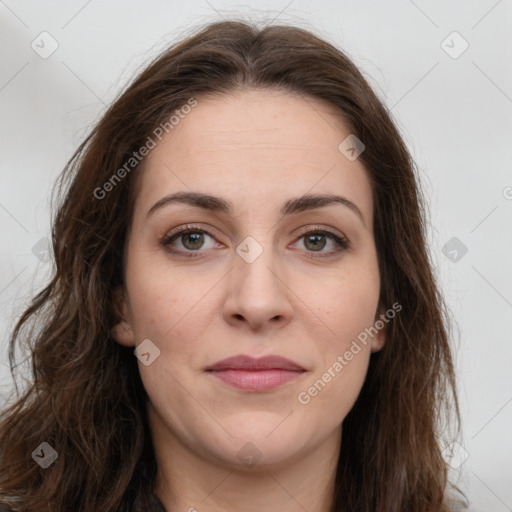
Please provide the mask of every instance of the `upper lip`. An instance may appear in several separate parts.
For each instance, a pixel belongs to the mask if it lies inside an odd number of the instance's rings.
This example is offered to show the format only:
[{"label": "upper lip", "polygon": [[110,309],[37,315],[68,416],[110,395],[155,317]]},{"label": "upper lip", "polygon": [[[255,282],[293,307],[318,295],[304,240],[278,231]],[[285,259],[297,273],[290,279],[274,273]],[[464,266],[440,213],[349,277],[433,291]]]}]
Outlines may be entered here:
[{"label": "upper lip", "polygon": [[247,355],[237,355],[219,361],[206,369],[208,371],[219,371],[232,369],[239,370],[262,370],[279,369],[293,371],[306,371],[303,367],[291,360],[278,356],[267,356],[259,358],[254,358]]}]

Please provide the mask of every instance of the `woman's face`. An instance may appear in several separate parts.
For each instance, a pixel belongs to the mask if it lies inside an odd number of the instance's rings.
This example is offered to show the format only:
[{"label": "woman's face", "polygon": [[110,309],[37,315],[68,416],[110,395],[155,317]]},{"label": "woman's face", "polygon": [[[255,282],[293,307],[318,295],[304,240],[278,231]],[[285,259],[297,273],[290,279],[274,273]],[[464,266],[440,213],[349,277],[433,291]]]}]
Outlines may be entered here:
[{"label": "woman's face", "polygon": [[[170,444],[209,461],[233,467],[290,462],[328,443],[339,443],[342,422],[356,400],[365,378],[371,352],[382,348],[382,331],[362,344],[362,334],[376,322],[380,284],[373,230],[373,210],[371,184],[360,161],[347,158],[338,147],[351,133],[324,103],[285,92],[249,90],[235,95],[203,98],[145,158],[126,253],[126,301],[121,305],[125,321],[113,328],[114,336],[122,345],[141,345],[138,355],[140,374],[149,398],[151,428]],[[248,369],[240,360],[211,368],[218,362],[241,354],[256,359],[275,355],[296,363],[290,368],[281,361],[269,361],[265,369]],[[343,197],[338,201],[297,202],[304,195]],[[168,198],[177,193],[190,194],[186,202]],[[194,201],[191,194],[213,196]],[[188,234],[176,234],[188,228]]]}]

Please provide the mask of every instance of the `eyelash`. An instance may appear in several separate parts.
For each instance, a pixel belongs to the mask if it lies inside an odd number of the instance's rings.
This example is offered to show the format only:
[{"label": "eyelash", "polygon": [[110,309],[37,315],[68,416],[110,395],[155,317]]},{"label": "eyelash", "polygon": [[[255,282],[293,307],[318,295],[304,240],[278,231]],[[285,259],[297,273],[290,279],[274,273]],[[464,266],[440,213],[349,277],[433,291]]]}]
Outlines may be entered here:
[{"label": "eyelash", "polygon": [[[186,227],[177,232],[165,236],[160,243],[168,252],[181,256],[192,258],[203,257],[196,253],[202,252],[201,250],[193,251],[187,251],[175,250],[169,245],[184,234],[195,233],[202,233],[214,238],[210,233],[196,226],[188,225]],[[335,253],[348,249],[350,245],[348,239],[339,236],[329,230],[319,227],[315,227],[315,228],[301,234],[297,240],[299,240],[307,235],[316,234],[328,235],[338,246],[338,248],[327,253],[318,253],[318,255],[309,254],[306,256],[313,259],[324,258],[331,256]],[[306,251],[309,253],[316,252],[314,251]]]}]

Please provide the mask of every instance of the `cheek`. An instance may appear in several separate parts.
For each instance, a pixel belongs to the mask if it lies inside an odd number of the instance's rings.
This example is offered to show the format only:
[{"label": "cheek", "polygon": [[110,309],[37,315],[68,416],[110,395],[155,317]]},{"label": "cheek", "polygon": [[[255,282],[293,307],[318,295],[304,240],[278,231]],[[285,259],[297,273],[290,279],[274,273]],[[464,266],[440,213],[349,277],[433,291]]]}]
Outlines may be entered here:
[{"label": "cheek", "polygon": [[378,273],[375,266],[362,266],[358,269],[354,266],[351,271],[337,276],[325,282],[321,294],[318,288],[310,289],[308,294],[310,306],[313,302],[317,308],[311,308],[309,315],[311,319],[311,334],[315,323],[318,324],[317,316],[321,318],[325,335],[319,337],[318,332],[314,338],[320,364],[315,369],[311,377],[301,389],[296,401],[310,411],[317,410],[319,414],[327,410],[331,411],[330,416],[326,421],[331,425],[339,424],[350,410],[357,399],[366,377],[371,350],[371,329],[374,325],[380,290]]},{"label": "cheek", "polygon": [[[306,297],[304,314],[308,313],[312,327],[321,321],[321,329],[324,335],[319,337],[323,352],[332,353],[346,350],[345,346],[350,346],[351,341],[367,328],[373,325],[378,305],[380,290],[378,275],[375,271],[365,271],[344,273],[316,282],[315,286],[305,285],[302,293]],[[318,286],[321,281],[324,286]]]},{"label": "cheek", "polygon": [[322,418],[320,428],[316,427],[320,436],[339,427],[355,404],[365,380],[370,355],[368,350],[361,350],[351,361],[343,363],[338,361],[331,364],[316,375],[300,390],[297,396],[297,403],[295,407],[299,412],[306,422],[310,422],[314,425],[318,422],[318,418]]},{"label": "cheek", "polygon": [[127,266],[128,288],[135,332],[140,339],[149,338],[157,341],[169,348],[176,340],[180,340],[180,346],[187,346],[199,338],[202,327],[201,319],[212,317],[208,314],[209,303],[207,294],[215,281],[206,274],[202,275],[197,275],[185,268],[175,268],[169,271],[169,264],[162,255],[155,257],[153,252],[148,255],[142,254],[134,256]]},{"label": "cheek", "polygon": [[370,328],[374,326],[379,294],[379,286],[371,279],[356,279],[339,282],[336,288],[330,288],[330,294],[317,295],[324,309],[324,324],[328,328],[326,336],[316,336],[314,349],[318,355],[317,361],[322,361],[314,370],[311,376],[300,390],[297,399],[300,407],[305,407],[313,418],[316,414],[325,415],[327,410],[329,415],[325,419],[326,425],[333,428],[341,423],[355,403],[365,380],[371,353],[371,343]]}]

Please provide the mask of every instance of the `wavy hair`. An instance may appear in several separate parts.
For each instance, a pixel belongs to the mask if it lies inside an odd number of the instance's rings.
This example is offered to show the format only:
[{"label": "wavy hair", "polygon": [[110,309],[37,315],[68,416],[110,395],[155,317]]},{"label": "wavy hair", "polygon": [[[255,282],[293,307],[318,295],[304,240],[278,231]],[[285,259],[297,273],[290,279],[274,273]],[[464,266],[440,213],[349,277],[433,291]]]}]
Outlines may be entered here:
[{"label": "wavy hair", "polygon": [[[360,71],[344,52],[305,29],[283,25],[260,27],[234,19],[208,24],[158,55],[117,97],[70,159],[56,184],[60,201],[52,217],[53,274],[47,285],[35,296],[14,327],[9,342],[9,361],[14,379],[16,345],[24,346],[31,354],[30,382],[0,414],[0,504],[16,511],[134,512],[162,508],[152,490],[157,468],[146,412],[146,395],[133,351],[114,342],[110,331],[118,319],[111,292],[124,284],[124,249],[133,211],[137,165],[98,199],[99,191],[129,161],[157,127],[191,99],[251,88],[284,90],[321,100],[334,107],[345,124],[367,147],[360,157],[372,184],[374,199],[374,229],[381,280],[380,304],[385,308],[398,301],[403,309],[388,325],[384,349],[371,355],[367,376],[358,399],[343,422],[332,512],[446,512],[455,510],[450,494],[462,493],[450,481],[442,451],[454,424],[460,432],[460,417],[449,332],[450,319],[434,275],[427,248],[426,209],[415,166],[389,110],[380,101]],[[45,470],[35,463],[30,454],[44,441],[58,452],[58,459]]]}]

